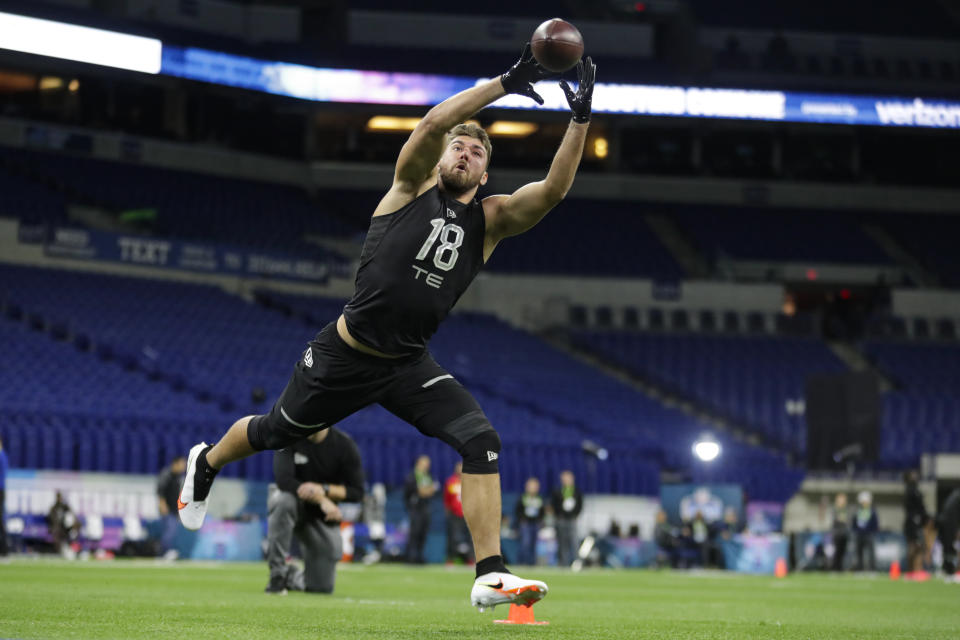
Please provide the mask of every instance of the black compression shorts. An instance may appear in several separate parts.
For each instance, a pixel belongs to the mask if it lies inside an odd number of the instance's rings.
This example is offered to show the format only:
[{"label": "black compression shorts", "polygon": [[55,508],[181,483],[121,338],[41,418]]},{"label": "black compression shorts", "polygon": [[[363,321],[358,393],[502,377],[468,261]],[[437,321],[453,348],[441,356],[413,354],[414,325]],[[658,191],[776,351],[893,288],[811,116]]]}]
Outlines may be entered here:
[{"label": "black compression shorts", "polygon": [[335,323],[330,323],[318,334],[300,360],[279,399],[268,414],[253,418],[248,427],[248,439],[254,448],[260,450],[283,448],[300,439],[334,424],[370,404],[378,403],[425,434],[443,440],[459,451],[470,440],[493,429],[480,407],[470,393],[426,352],[398,359],[388,359],[359,352],[346,344],[338,334]]}]

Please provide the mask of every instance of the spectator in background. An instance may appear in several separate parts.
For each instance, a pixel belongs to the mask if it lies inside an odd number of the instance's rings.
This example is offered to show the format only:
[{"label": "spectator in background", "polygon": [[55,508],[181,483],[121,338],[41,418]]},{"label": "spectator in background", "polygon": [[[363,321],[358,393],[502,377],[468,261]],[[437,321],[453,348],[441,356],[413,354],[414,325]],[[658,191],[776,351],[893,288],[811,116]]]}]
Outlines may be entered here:
[{"label": "spectator in background", "polygon": [[404,491],[404,497],[410,523],[406,557],[409,563],[421,564],[425,563],[424,548],[430,524],[430,502],[438,489],[438,485],[430,474],[431,459],[425,455],[421,455],[417,459],[412,470],[406,477]]},{"label": "spectator in background", "polygon": [[458,461],[455,465],[453,473],[447,479],[444,486],[443,502],[446,514],[446,559],[448,564],[452,564],[455,559],[460,559],[464,564],[474,565],[472,545],[470,534],[464,518],[461,494],[461,484],[462,462]]},{"label": "spectator in background", "polygon": [[162,521],[161,550],[165,559],[174,560],[178,557],[178,553],[174,546],[174,541],[179,527],[178,506],[180,489],[186,468],[186,456],[177,456],[159,473],[157,485],[158,509]]},{"label": "spectator in background", "polygon": [[53,541],[55,552],[69,558],[73,558],[75,554],[71,550],[70,543],[78,537],[80,529],[80,524],[78,519],[63,499],[61,491],[57,491],[55,495],[55,501],[47,515],[47,522]]},{"label": "spectator in background", "polygon": [[582,494],[575,484],[574,474],[569,470],[565,470],[560,473],[561,486],[554,490],[551,502],[556,521],[558,545],[558,562],[560,566],[570,566],[576,557],[578,542],[576,528],[577,519],[582,509]]},{"label": "spectator in background", "polygon": [[661,509],[656,513],[656,523],[654,529],[654,541],[658,548],[657,559],[658,566],[662,566],[666,564],[675,569],[678,563],[677,546],[677,538],[675,529],[669,522],[666,512]]},{"label": "spectator in background", "polygon": [[[342,555],[342,541],[339,524],[342,518],[338,503],[344,501],[354,503],[362,501],[364,490],[364,475],[358,447],[348,435],[336,428],[329,427],[300,440],[286,448],[275,452],[273,462],[275,482],[268,489],[268,535],[267,558],[269,570],[269,582],[265,590],[267,594],[283,595],[288,589],[313,593],[332,593],[334,589],[337,563]],[[293,535],[297,537],[303,553],[304,568],[301,572],[286,562]]]},{"label": "spectator in background", "polygon": [[386,488],[384,484],[379,482],[373,484],[370,490],[365,496],[363,506],[363,516],[368,528],[370,540],[373,548],[369,550],[363,558],[364,565],[375,564],[382,559],[383,549],[386,536]]},{"label": "spectator in background", "polygon": [[540,483],[536,477],[529,477],[525,484],[525,490],[516,503],[515,520],[520,537],[519,556],[517,560],[519,564],[530,565],[536,564],[536,544],[538,536],[544,517],[545,505],[540,493]]},{"label": "spectator in background", "polygon": [[704,518],[702,512],[698,511],[690,523],[692,544],[698,555],[698,562],[703,566],[707,566],[709,558],[709,552],[710,532],[709,527]]},{"label": "spectator in background", "polygon": [[8,553],[8,549],[5,518],[5,483],[9,462],[7,455],[3,448],[2,438],[0,438],[0,558],[5,558]]},{"label": "spectator in background", "polygon": [[831,531],[834,548],[834,553],[832,563],[832,570],[837,571],[842,571],[844,567],[844,563],[849,536],[849,528],[850,518],[848,513],[847,498],[845,494],[839,493],[835,498],[832,519]]},{"label": "spectator in background", "polygon": [[712,558],[713,563],[718,567],[725,568],[725,558],[723,550],[723,544],[732,540],[734,535],[738,534],[741,530],[737,510],[733,507],[727,506],[724,511],[724,515],[722,520],[714,524],[711,548]]},{"label": "spectator in background", "polygon": [[[878,521],[876,512],[872,505],[872,494],[868,491],[861,491],[858,495],[859,508],[854,515],[852,522],[852,527],[855,537],[857,561],[856,567],[858,571],[875,571],[875,556],[873,543],[874,535],[878,529]],[[868,559],[865,563],[864,556]]]},{"label": "spectator in background", "polygon": [[927,525],[929,518],[922,495],[918,486],[918,477],[916,471],[906,471],[904,475],[905,490],[904,497],[905,520],[903,529],[907,544],[907,564],[906,568],[908,572],[918,572],[923,570],[925,550],[925,542],[924,529]]}]

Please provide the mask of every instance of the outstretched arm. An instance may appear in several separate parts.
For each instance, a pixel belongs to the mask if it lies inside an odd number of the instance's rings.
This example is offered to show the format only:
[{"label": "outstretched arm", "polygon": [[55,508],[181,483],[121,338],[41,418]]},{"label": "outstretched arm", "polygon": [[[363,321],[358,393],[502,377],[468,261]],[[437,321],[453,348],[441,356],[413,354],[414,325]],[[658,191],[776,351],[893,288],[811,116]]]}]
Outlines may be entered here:
[{"label": "outstretched arm", "polygon": [[561,84],[574,115],[544,180],[525,185],[510,195],[498,195],[485,198],[483,203],[487,219],[487,238],[485,249],[487,258],[501,239],[522,233],[535,225],[566,196],[572,184],[581,159],[590,119],[592,93],[596,67],[588,56],[585,66],[582,61],[578,68],[580,83],[575,94],[563,80]]},{"label": "outstretched arm", "polygon": [[425,180],[435,171],[437,162],[442,154],[445,134],[457,124],[467,119],[481,109],[506,94],[501,84],[500,79],[496,78],[456,94],[430,109],[414,130],[402,148],[397,161],[393,187],[415,192]]},{"label": "outstretched arm", "polygon": [[517,63],[501,76],[456,94],[433,107],[418,124],[402,148],[396,165],[393,186],[378,206],[375,215],[394,211],[416,197],[425,184],[435,181],[436,166],[442,153],[445,135],[453,127],[508,93],[516,93],[528,96],[542,104],[543,100],[533,89],[532,84],[550,74],[534,60],[528,43]]}]

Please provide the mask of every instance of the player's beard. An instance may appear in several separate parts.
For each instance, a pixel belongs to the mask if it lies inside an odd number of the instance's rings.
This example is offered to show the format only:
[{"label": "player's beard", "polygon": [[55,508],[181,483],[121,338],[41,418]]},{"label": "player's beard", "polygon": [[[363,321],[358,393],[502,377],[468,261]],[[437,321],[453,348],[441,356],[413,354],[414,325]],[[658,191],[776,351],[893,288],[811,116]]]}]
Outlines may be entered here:
[{"label": "player's beard", "polygon": [[477,187],[479,183],[479,179],[473,180],[467,171],[460,172],[455,169],[447,171],[440,170],[440,179],[442,183],[443,190],[454,197],[461,195]]}]

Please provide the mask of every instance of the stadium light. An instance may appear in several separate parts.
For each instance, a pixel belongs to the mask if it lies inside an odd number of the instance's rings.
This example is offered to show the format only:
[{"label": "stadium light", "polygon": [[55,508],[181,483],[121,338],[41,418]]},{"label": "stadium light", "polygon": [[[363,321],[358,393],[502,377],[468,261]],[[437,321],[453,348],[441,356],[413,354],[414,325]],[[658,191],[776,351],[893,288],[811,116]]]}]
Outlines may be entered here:
[{"label": "stadium light", "polygon": [[695,456],[702,461],[707,462],[715,460],[720,454],[722,449],[720,444],[709,434],[705,434],[693,445],[692,449]]},{"label": "stadium light", "polygon": [[593,144],[593,152],[595,157],[599,159],[607,158],[609,149],[608,140],[604,137],[601,136],[594,139]]},{"label": "stadium light", "polygon": [[520,121],[513,121],[499,120],[492,123],[486,130],[489,135],[499,137],[523,138],[528,136],[537,131],[538,127],[536,123]]},{"label": "stadium light", "polygon": [[581,450],[585,453],[592,456],[601,461],[607,460],[609,456],[608,450],[600,445],[590,440],[583,440],[581,444]]},{"label": "stadium light", "polygon": [[153,74],[160,73],[162,60],[162,45],[160,40],[13,14],[0,12],[0,48],[21,52]]},{"label": "stadium light", "polygon": [[412,131],[422,118],[416,117],[406,117],[382,116],[371,117],[367,124],[367,131],[393,132]]}]

